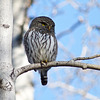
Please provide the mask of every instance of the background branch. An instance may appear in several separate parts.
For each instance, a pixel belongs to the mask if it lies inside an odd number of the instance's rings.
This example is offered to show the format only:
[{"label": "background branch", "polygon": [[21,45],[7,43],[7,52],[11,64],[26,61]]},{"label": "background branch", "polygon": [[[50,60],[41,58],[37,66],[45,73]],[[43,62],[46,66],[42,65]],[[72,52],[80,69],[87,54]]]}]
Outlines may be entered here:
[{"label": "background branch", "polygon": [[79,94],[83,96],[84,96],[84,98],[91,100],[100,100],[100,98],[96,97],[96,96],[86,92],[86,91],[82,89],[78,89],[68,84],[61,82],[57,81],[59,82],[52,83],[51,82],[48,86],[52,88],[58,88],[56,87],[61,88],[62,88],[69,91],[70,92]]},{"label": "background branch", "polygon": [[72,32],[84,22],[84,19],[81,17],[79,17],[78,21],[75,23],[68,29],[61,32],[56,35],[57,39],[59,39],[64,36]]}]

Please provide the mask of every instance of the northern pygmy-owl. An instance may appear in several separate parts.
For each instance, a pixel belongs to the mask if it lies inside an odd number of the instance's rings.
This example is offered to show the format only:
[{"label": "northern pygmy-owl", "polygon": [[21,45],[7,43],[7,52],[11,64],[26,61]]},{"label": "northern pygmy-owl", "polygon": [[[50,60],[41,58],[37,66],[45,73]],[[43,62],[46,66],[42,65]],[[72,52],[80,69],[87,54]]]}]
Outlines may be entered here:
[{"label": "northern pygmy-owl", "polygon": [[[57,41],[55,35],[55,24],[52,19],[48,18],[50,17],[41,16],[39,17],[38,17],[34,19],[33,19],[31,23],[28,31],[24,34],[24,38],[23,40],[26,53],[29,63],[33,64],[34,63],[40,63],[44,62],[45,63],[53,61],[55,61],[57,54]],[[39,72],[41,77],[41,81],[42,85],[46,85],[47,83],[47,72],[50,68],[41,69],[43,68],[39,69]]]}]

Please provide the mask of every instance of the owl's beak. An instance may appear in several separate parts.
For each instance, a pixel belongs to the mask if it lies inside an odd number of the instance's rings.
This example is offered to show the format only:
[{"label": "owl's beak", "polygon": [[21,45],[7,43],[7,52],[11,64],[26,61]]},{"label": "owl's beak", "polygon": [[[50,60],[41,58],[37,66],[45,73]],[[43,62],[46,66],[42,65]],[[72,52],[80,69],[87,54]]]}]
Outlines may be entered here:
[{"label": "owl's beak", "polygon": [[51,26],[49,26],[48,28],[50,31],[51,27]]}]

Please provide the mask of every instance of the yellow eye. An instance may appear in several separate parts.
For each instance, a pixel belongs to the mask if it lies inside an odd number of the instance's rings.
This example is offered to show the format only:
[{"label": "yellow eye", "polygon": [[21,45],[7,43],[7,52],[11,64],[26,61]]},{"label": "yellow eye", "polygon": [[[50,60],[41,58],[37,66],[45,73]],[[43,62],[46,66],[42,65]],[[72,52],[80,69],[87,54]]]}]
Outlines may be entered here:
[{"label": "yellow eye", "polygon": [[44,26],[46,25],[42,23],[42,26]]}]

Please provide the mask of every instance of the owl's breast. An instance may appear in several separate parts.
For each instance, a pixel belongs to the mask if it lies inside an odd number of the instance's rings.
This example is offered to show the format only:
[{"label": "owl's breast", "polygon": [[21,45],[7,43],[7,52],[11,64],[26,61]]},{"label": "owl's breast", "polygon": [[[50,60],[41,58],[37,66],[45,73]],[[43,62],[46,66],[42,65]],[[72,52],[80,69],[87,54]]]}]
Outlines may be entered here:
[{"label": "owl's breast", "polygon": [[56,50],[57,46],[56,45],[56,41],[54,40],[56,40],[52,35],[46,34],[42,34],[37,32],[36,31],[34,35],[34,32],[30,33],[32,34],[28,34],[31,35],[31,38],[28,38],[29,48],[30,52],[28,57],[33,59],[33,62],[36,63],[40,62],[41,61],[49,61],[47,62],[51,61],[54,61],[56,58]]}]

